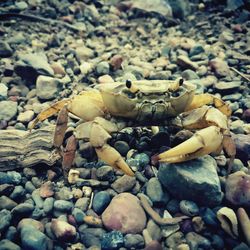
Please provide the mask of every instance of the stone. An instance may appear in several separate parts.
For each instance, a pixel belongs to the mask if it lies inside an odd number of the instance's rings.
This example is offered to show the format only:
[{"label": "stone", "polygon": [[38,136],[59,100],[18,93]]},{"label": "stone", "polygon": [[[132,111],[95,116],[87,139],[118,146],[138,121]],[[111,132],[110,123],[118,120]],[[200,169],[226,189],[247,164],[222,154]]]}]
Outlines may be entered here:
[{"label": "stone", "polygon": [[214,87],[216,91],[224,95],[228,95],[234,93],[239,90],[239,89],[241,85],[241,81],[234,81],[230,82],[219,82],[214,84]]},{"label": "stone", "polygon": [[144,211],[140,204],[139,199],[135,196],[129,193],[121,193],[113,198],[109,206],[105,210],[102,215],[102,220],[105,227],[109,230],[118,230],[124,233],[132,233],[134,234],[142,232],[146,225],[146,216]]},{"label": "stone", "polygon": [[44,234],[31,225],[27,225],[21,229],[21,239],[22,249],[42,250],[47,250],[48,244],[48,239],[45,234]]},{"label": "stone", "polygon": [[235,143],[236,147],[236,158],[240,159],[244,164],[247,164],[247,161],[250,160],[250,134],[246,135],[240,134],[236,134],[238,135],[233,135],[232,137]]},{"label": "stone", "polygon": [[124,241],[122,233],[118,231],[114,231],[107,233],[103,234],[103,235],[101,239],[101,248],[104,250],[114,250],[119,248],[123,246]]},{"label": "stone", "polygon": [[10,46],[7,42],[3,41],[0,41],[0,58],[4,58],[12,56],[13,52],[12,48]]},{"label": "stone", "polygon": [[22,185],[18,185],[17,187],[16,185],[13,191],[10,195],[9,197],[14,200],[17,201],[19,201],[23,199],[26,193],[26,192]]},{"label": "stone", "polygon": [[128,152],[130,149],[130,148],[127,142],[123,141],[117,141],[114,143],[114,147],[122,156],[126,156]]},{"label": "stone", "polygon": [[56,200],[52,197],[48,197],[50,198],[46,198],[44,201],[43,205],[43,209],[46,214],[50,214],[52,212],[54,205],[54,201]]},{"label": "stone", "polygon": [[40,99],[45,100],[51,100],[57,97],[59,93],[62,89],[62,83],[59,79],[47,76],[39,75],[36,81],[36,85],[37,95]]},{"label": "stone", "polygon": [[40,232],[44,232],[44,228],[45,229],[43,224],[41,224],[43,223],[39,221],[31,218],[23,218],[18,224],[17,228],[20,232],[22,229],[23,228],[27,226],[32,226],[37,230],[42,231]]},{"label": "stone", "polygon": [[62,212],[66,212],[64,213],[70,212],[71,212],[71,211],[73,207],[73,203],[69,201],[61,200],[56,200],[54,203],[54,209],[59,211]]},{"label": "stone", "polygon": [[[101,249],[101,244],[100,239],[93,234],[91,233],[85,232],[81,232],[83,233],[80,233],[81,242],[83,243],[85,247],[92,247],[97,250],[97,249]],[[88,248],[90,249],[92,248]]]},{"label": "stone", "polygon": [[157,204],[164,203],[164,194],[161,183],[160,182],[157,177],[153,177],[147,182],[146,187],[146,193],[149,198],[150,198],[153,203],[159,203]]},{"label": "stone", "polygon": [[186,69],[190,69],[195,71],[196,70],[199,68],[198,64],[196,62],[192,62],[189,58],[183,55],[179,56],[178,56],[176,64],[177,63],[181,68]]},{"label": "stone", "polygon": [[17,61],[14,67],[14,72],[15,70],[16,74],[20,76],[28,82],[35,83],[36,79],[39,75],[53,76],[54,74],[53,70],[48,63],[46,55],[42,53],[36,53],[32,54],[24,54],[19,56],[19,61]]},{"label": "stone", "polygon": [[103,61],[103,62],[98,63],[96,66],[96,72],[98,76],[109,74],[110,67],[108,62]]},{"label": "stone", "polygon": [[183,233],[181,232],[176,232],[174,233],[168,237],[167,238],[165,242],[166,242],[166,246],[171,249],[174,248],[179,245],[183,243],[186,243],[186,241]]},{"label": "stone", "polygon": [[95,53],[94,50],[91,49],[87,47],[82,46],[77,48],[76,47],[75,54],[76,52],[76,56],[79,62],[83,62],[91,58],[93,58]]},{"label": "stone", "polygon": [[194,232],[191,232],[187,233],[186,237],[185,237],[188,244],[191,249],[211,249],[211,242],[206,238]]},{"label": "stone", "polygon": [[4,84],[0,83],[0,101],[5,100],[7,99],[8,91],[8,87]]},{"label": "stone", "polygon": [[160,169],[159,167],[158,177],[163,186],[166,187],[167,191],[175,197],[182,200],[190,200],[202,205],[208,206],[215,206],[220,204],[222,200],[222,193],[219,180],[216,169],[217,166],[215,160],[210,156],[204,156],[191,161],[176,164],[160,163]]},{"label": "stone", "polygon": [[197,44],[191,48],[189,54],[190,57],[200,54],[205,52],[204,47],[202,45],[198,44]]},{"label": "stone", "polygon": [[62,221],[58,219],[52,219],[51,224],[51,229],[53,233],[54,233],[57,239],[62,241],[65,242],[70,242],[74,240],[76,236],[76,228],[68,223],[64,221]]},{"label": "stone", "polygon": [[84,220],[85,213],[80,209],[78,208],[74,208],[72,212],[72,216],[73,215],[75,219],[78,224],[83,224]]},{"label": "stone", "polygon": [[131,177],[127,175],[124,175],[118,179],[113,183],[112,182],[111,186],[116,192],[121,193],[131,190],[134,186],[136,182],[136,178],[135,177]]},{"label": "stone", "polygon": [[43,207],[44,200],[43,199],[40,195],[40,191],[39,189],[35,189],[32,193],[32,198],[37,208],[38,207],[40,209],[44,208]]},{"label": "stone", "polygon": [[16,116],[17,112],[17,102],[7,100],[5,101],[0,101],[0,121],[4,120],[5,121],[9,121],[11,120]]},{"label": "stone", "polygon": [[27,110],[27,111],[19,113],[18,118],[17,116],[17,120],[23,123],[27,123],[31,121],[34,117],[34,111],[32,110]]},{"label": "stone", "polygon": [[153,240],[149,243],[148,243],[144,249],[145,250],[163,250],[163,248],[161,244],[157,241],[155,240]]},{"label": "stone", "polygon": [[93,202],[93,209],[97,214],[101,214],[106,208],[110,202],[111,198],[109,193],[105,191],[101,191],[99,192],[94,195]]},{"label": "stone", "polygon": [[219,221],[218,221],[216,213],[211,209],[206,207],[204,207],[200,209],[200,215],[207,226],[208,225],[214,227],[218,227],[219,223]]},{"label": "stone", "polygon": [[190,14],[191,10],[191,6],[188,0],[170,0],[169,3],[172,8],[173,14],[174,17],[177,18],[182,19],[189,14]]},{"label": "stone", "polygon": [[180,209],[183,214],[188,216],[192,217],[196,215],[198,215],[199,211],[199,208],[195,202],[190,201],[186,200],[182,200],[180,203]]},{"label": "stone", "polygon": [[20,184],[22,176],[21,175],[21,174],[15,171],[10,171],[6,172],[0,172],[0,184],[12,184],[16,185]]},{"label": "stone", "polygon": [[139,249],[143,248],[144,244],[144,239],[142,235],[138,234],[126,234],[124,237],[124,246],[129,249],[133,248],[135,249]]},{"label": "stone", "polygon": [[98,179],[98,180],[105,181],[113,182],[115,178],[114,169],[110,166],[103,166],[99,168],[96,171],[96,175]]},{"label": "stone", "polygon": [[236,173],[230,174],[226,180],[225,189],[225,195],[226,199],[234,205],[239,206],[241,206],[250,207],[250,175],[242,171],[237,171]]},{"label": "stone", "polygon": [[51,197],[54,195],[54,183],[50,181],[46,181],[48,182],[43,183],[40,188],[39,191],[39,193],[42,198],[46,198]]},{"label": "stone", "polygon": [[113,70],[117,70],[120,69],[123,61],[123,57],[120,55],[114,55],[110,60],[110,65],[112,66]]},{"label": "stone", "polygon": [[3,250],[21,250],[21,249],[18,245],[7,239],[4,239],[0,241],[0,249]]},{"label": "stone", "polygon": [[113,83],[114,82],[113,78],[109,75],[105,74],[107,75],[103,75],[98,78],[98,82],[101,84],[109,83]]},{"label": "stone", "polygon": [[192,80],[199,79],[199,77],[193,70],[189,69],[185,70],[184,70],[181,75],[183,79],[188,80]]},{"label": "stone", "polygon": [[230,71],[228,64],[226,62],[219,58],[214,58],[216,59],[212,59],[209,63],[209,65],[210,65],[212,72],[213,70],[216,75],[216,76],[220,77],[224,77],[228,75],[229,75]]},{"label": "stone", "polygon": [[27,203],[21,203],[16,206],[16,207],[11,210],[12,216],[16,218],[14,219],[21,219],[27,217],[31,214],[35,207],[33,206],[35,205],[30,204],[26,202]]},{"label": "stone", "polygon": [[152,240],[158,240],[160,241],[162,237],[161,227],[158,225],[151,219],[149,219],[147,225],[146,229],[150,236]]},{"label": "stone", "polygon": [[0,212],[0,233],[1,233],[9,227],[11,222],[12,218],[11,212],[5,209],[2,209]]},{"label": "stone", "polygon": [[3,195],[1,196],[0,197],[0,210],[5,209],[9,210],[13,209],[16,205],[17,207],[17,203],[8,197],[4,195]]}]

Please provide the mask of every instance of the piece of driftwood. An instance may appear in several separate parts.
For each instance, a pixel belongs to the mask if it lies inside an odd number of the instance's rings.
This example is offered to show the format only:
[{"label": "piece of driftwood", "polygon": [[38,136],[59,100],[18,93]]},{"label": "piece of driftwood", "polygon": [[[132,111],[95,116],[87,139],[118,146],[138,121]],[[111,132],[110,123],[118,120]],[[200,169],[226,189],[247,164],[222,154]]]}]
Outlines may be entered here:
[{"label": "piece of driftwood", "polygon": [[60,155],[54,150],[53,145],[53,137],[55,126],[48,126],[36,130],[28,131],[14,130],[16,129],[8,130],[0,130],[0,171],[14,170],[19,168],[32,167],[39,164],[45,164],[49,166],[53,165],[60,159]]}]

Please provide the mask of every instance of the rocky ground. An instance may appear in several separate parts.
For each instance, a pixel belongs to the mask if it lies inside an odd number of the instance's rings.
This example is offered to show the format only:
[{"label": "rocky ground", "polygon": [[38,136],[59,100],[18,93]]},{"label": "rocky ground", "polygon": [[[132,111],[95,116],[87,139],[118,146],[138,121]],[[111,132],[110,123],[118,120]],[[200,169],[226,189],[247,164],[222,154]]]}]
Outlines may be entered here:
[{"label": "rocky ground", "polygon": [[[27,131],[33,119],[43,110],[58,100],[74,95],[89,86],[116,81],[147,79],[175,79],[181,77],[197,85],[197,93],[210,93],[220,97],[230,105],[232,112],[229,123],[237,151],[231,174],[227,177],[228,159],[226,154],[207,156],[185,163],[152,165],[150,159],[152,155],[179,143],[190,132],[184,131],[173,131],[163,127],[155,134],[148,128],[129,128],[113,136],[110,142],[123,156],[136,173],[134,178],[127,176],[98,160],[90,143],[79,141],[73,168],[77,170],[80,178],[73,184],[65,183],[60,162],[51,167],[41,164],[28,168],[0,172],[0,250],[39,249],[170,249],[186,250],[209,249],[250,249],[250,223],[249,219],[250,197],[250,177],[249,173],[250,147],[250,97],[249,82],[250,74],[249,1],[169,1],[170,5],[163,0],[153,1],[109,1],[37,0],[0,2],[0,133],[11,129]],[[56,118],[52,117],[37,126],[42,128],[55,123]],[[76,125],[75,118],[70,118],[69,127],[73,129]],[[175,222],[183,215],[188,217],[180,222]],[[2,139],[0,146],[3,152],[5,143]],[[0,158],[0,170],[5,168]]]}]

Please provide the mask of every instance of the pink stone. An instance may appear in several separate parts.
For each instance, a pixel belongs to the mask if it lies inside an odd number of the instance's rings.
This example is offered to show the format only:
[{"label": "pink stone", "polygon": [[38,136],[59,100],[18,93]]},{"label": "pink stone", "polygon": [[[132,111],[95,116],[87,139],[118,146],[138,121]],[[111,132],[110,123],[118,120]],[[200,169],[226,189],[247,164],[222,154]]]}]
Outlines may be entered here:
[{"label": "pink stone", "polygon": [[226,199],[235,205],[250,207],[250,175],[248,175],[244,172],[242,171],[238,171],[234,173],[229,175],[226,181],[225,189],[225,193]]},{"label": "pink stone", "polygon": [[158,241],[154,240],[152,241],[146,246],[144,250],[162,250],[163,249],[161,245]]},{"label": "pink stone", "polygon": [[54,195],[54,184],[50,181],[48,181],[44,183],[41,186],[39,192],[40,190],[40,195],[42,198],[46,198],[51,197]]},{"label": "pink stone", "polygon": [[123,61],[123,59],[121,55],[115,55],[111,58],[110,63],[112,66],[114,70],[116,70],[122,67],[121,66],[121,65]]},{"label": "pink stone", "polygon": [[146,216],[144,211],[140,204],[139,199],[135,196],[129,193],[121,193],[113,198],[111,202],[104,212],[103,211],[102,217],[103,223],[106,228],[110,230],[118,230],[124,233],[131,233],[133,234],[142,232],[146,225]]}]

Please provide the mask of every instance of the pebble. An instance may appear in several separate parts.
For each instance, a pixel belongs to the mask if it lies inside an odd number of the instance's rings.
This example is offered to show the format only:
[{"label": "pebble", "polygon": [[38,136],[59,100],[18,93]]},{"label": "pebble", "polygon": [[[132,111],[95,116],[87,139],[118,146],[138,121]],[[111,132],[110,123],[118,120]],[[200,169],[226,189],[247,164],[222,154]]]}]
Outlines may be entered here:
[{"label": "pebble", "polygon": [[7,173],[4,172],[0,172],[0,184],[12,184],[16,185],[20,184],[21,180],[22,177],[21,177],[20,173],[19,173],[15,171],[8,171]]},{"label": "pebble", "polygon": [[42,250],[46,250],[48,246],[48,240],[45,234],[44,234],[31,225],[27,225],[21,229],[21,241],[22,247],[23,249]]},{"label": "pebble", "polygon": [[23,123],[27,123],[31,121],[34,117],[34,111],[30,110],[27,110],[27,111],[20,113],[19,114],[17,118],[17,120]]},{"label": "pebble", "polygon": [[183,70],[182,75],[181,73],[183,79],[188,80],[192,80],[199,79],[199,76],[192,70],[188,69],[184,71]]},{"label": "pebble", "polygon": [[190,69],[196,71],[199,67],[197,63],[192,61],[187,57],[183,55],[179,56],[178,57],[176,63],[184,69]]},{"label": "pebble", "polygon": [[4,84],[0,83],[0,101],[5,100],[7,99],[8,89],[8,87]]},{"label": "pebble", "polygon": [[113,182],[115,179],[114,169],[110,166],[103,166],[99,168],[96,171],[96,175],[98,179],[98,180],[102,181],[106,181]]},{"label": "pebble", "polygon": [[146,229],[148,232],[152,240],[161,240],[162,236],[161,234],[161,230],[160,226],[155,223],[152,219],[149,219],[147,225]]},{"label": "pebble", "polygon": [[181,232],[176,232],[174,233],[168,237],[167,236],[165,243],[166,241],[166,246],[171,249],[172,248],[177,248],[175,247],[181,244],[186,243],[185,237],[183,233]]},{"label": "pebble", "polygon": [[111,186],[116,192],[121,193],[131,190],[134,186],[136,182],[136,178],[135,177],[131,177],[127,175],[125,175],[119,178],[114,182],[111,185]]},{"label": "pebble", "polygon": [[104,61],[99,63],[96,65],[96,73],[98,76],[103,75],[109,74],[110,68],[109,63]]},{"label": "pebble", "polygon": [[36,220],[31,218],[25,218],[23,219],[19,222],[17,227],[18,231],[22,230],[22,228],[25,228],[27,226],[31,226],[35,228],[35,229],[40,231],[43,232],[44,232],[44,228],[45,229],[43,224],[42,223],[42,222]]},{"label": "pebble", "polygon": [[35,208],[34,205],[30,204],[26,202],[27,203],[21,203],[16,206],[16,207],[11,210],[12,215],[15,219],[19,220],[23,218],[28,217],[32,213]]},{"label": "pebble", "polygon": [[127,142],[123,141],[117,141],[114,143],[114,147],[122,156],[126,156],[128,152],[130,149],[130,148]]},{"label": "pebble", "polygon": [[195,202],[186,200],[182,200],[179,205],[180,205],[180,209],[183,214],[189,216],[194,217],[192,216],[198,215],[199,211],[199,208]]},{"label": "pebble", "polygon": [[138,234],[126,234],[124,237],[124,246],[129,249],[133,248],[136,249],[140,249],[144,247],[144,240],[142,235]]},{"label": "pebble", "polygon": [[211,249],[211,242],[206,238],[194,232],[189,232],[185,237],[187,241],[187,242],[191,249],[200,249],[198,248],[205,249]]},{"label": "pebble", "polygon": [[42,100],[51,100],[57,97],[59,93],[62,89],[62,82],[58,79],[52,77],[40,75],[37,79],[36,82],[37,96]]},{"label": "pebble", "polygon": [[0,41],[0,57],[2,58],[11,57],[13,53],[13,51],[9,44],[8,43],[4,41]]},{"label": "pebble", "polygon": [[237,134],[237,136],[233,136],[234,141],[236,146],[236,158],[240,159],[243,163],[246,163],[249,159],[250,161],[250,134],[246,135],[241,134]]},{"label": "pebble", "polygon": [[163,250],[162,245],[157,241],[154,240],[152,241],[146,245],[147,246],[143,249],[146,250]]},{"label": "pebble", "polygon": [[202,45],[198,44],[197,44],[191,48],[189,54],[190,57],[200,54],[205,52],[204,47]]},{"label": "pebble", "polygon": [[213,71],[215,72],[216,76],[220,77],[224,77],[228,75],[229,75],[230,71],[228,64],[223,60],[219,58],[214,58],[216,59],[212,59],[209,63],[210,66]]},{"label": "pebble", "polygon": [[17,187],[16,185],[13,191],[10,195],[10,198],[16,201],[19,201],[23,199],[25,195],[26,192],[24,188],[22,187],[24,186],[19,185]]},{"label": "pebble", "polygon": [[167,200],[164,200],[164,194],[161,183],[159,182],[158,178],[154,177],[147,182],[146,187],[146,192],[147,196],[151,199],[152,202],[157,204],[162,203],[167,202]]},{"label": "pebble", "polygon": [[63,200],[55,200],[54,205],[54,209],[61,212],[65,212],[66,213],[71,212],[71,211],[73,207],[73,203],[69,201]]},{"label": "pebble", "polygon": [[101,214],[106,208],[110,202],[111,200],[110,194],[108,192],[104,191],[101,191],[99,192],[94,195],[93,202],[93,209],[97,214]]},{"label": "pebble", "polygon": [[65,242],[70,242],[74,240],[76,236],[76,228],[68,223],[67,222],[56,219],[52,219],[51,222],[51,229],[52,231],[55,235],[57,239],[62,241]]},{"label": "pebble", "polygon": [[15,117],[17,113],[17,102],[11,101],[5,100],[7,101],[0,101],[0,120],[9,121]]},{"label": "pebble", "polygon": [[52,197],[48,197],[50,198],[46,198],[44,201],[43,205],[43,209],[46,214],[50,214],[52,212],[54,205],[54,201],[56,200]]},{"label": "pebble", "polygon": [[[237,91],[237,89],[238,91],[241,85],[241,82],[239,81],[233,81],[231,82],[219,82],[214,85],[215,90],[220,93],[224,95],[228,95],[233,93]],[[231,100],[233,101],[232,98]]]},{"label": "pebble", "polygon": [[179,212],[180,211],[179,206],[179,201],[175,199],[171,199],[167,204],[166,208],[171,214],[175,214]]},{"label": "pebble", "polygon": [[206,207],[200,209],[200,215],[207,226],[208,225],[214,227],[218,227],[219,222],[217,218],[216,214],[212,209],[208,208],[204,208]]},{"label": "pebble", "polygon": [[104,234],[102,238],[101,239],[101,247],[103,250],[107,250],[118,249],[123,246],[124,242],[124,239],[122,233],[118,231],[114,231]]},{"label": "pebble", "polygon": [[4,239],[0,241],[0,249],[3,250],[21,250],[21,249],[18,245],[7,239]]},{"label": "pebble", "polygon": [[0,197],[0,209],[4,209],[11,210],[17,205],[17,203],[8,197],[4,195],[3,195],[1,196]]},{"label": "pebble", "polygon": [[78,224],[83,224],[84,220],[85,214],[82,210],[78,208],[74,208],[72,212],[72,216],[73,215],[75,219]]},{"label": "pebble", "polygon": [[6,230],[10,225],[12,219],[12,215],[10,211],[6,209],[2,209],[0,212],[0,233],[4,232],[4,230]]},{"label": "pebble", "polygon": [[124,233],[132,233],[134,234],[142,232],[146,225],[146,216],[144,211],[140,204],[139,199],[135,196],[129,193],[121,193],[113,198],[111,202],[102,214],[102,220],[105,227],[110,230],[118,230]]}]

